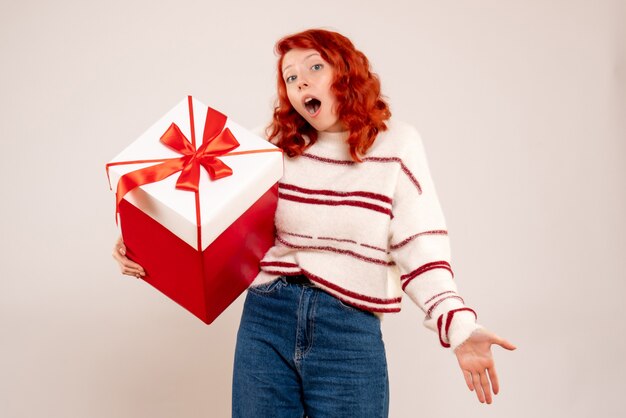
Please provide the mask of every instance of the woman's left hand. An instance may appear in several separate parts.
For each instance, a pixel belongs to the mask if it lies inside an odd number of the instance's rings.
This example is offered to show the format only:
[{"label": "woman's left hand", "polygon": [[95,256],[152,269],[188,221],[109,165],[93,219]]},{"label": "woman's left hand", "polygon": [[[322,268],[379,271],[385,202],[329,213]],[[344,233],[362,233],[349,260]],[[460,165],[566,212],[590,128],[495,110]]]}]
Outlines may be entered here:
[{"label": "woman's left hand", "polygon": [[470,391],[475,391],[480,402],[483,403],[491,404],[492,400],[492,388],[494,394],[498,394],[499,390],[499,383],[491,350],[491,345],[496,344],[508,350],[515,350],[516,348],[513,344],[491,332],[484,329],[479,329],[472,333],[468,339],[455,349],[455,353],[460,367],[462,371],[467,385]]}]

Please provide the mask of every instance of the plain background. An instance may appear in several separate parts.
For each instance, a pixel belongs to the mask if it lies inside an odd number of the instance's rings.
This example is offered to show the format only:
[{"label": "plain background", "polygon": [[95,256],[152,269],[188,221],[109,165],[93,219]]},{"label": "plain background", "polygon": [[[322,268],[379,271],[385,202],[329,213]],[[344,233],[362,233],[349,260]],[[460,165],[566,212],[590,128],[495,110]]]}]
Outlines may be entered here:
[{"label": "plain background", "polygon": [[344,32],[370,59],[396,117],[414,124],[422,134],[451,235],[456,280],[467,303],[478,311],[481,323],[519,346],[515,353],[494,349],[503,390],[491,406],[481,405],[466,388],[453,354],[439,346],[436,335],[421,326],[423,315],[406,297],[401,314],[385,316],[383,324],[391,382],[391,417],[618,417],[626,373],[624,324],[626,284],[626,138],[625,1],[542,0],[374,1],[258,2],[218,1],[2,1],[0,16],[1,225],[0,302],[0,417],[229,417],[232,357],[243,296],[209,327],[141,281],[121,275],[110,254],[116,236],[113,195],[108,189],[103,165],[188,93],[219,109],[244,126],[253,127],[268,121],[275,93],[274,42],[282,36],[314,26]]}]

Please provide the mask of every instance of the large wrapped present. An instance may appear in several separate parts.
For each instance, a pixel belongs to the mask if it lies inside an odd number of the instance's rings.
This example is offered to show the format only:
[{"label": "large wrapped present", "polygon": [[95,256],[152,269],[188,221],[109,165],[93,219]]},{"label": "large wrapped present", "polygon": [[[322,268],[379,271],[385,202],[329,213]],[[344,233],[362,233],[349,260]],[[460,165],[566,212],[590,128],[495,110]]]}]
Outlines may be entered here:
[{"label": "large wrapped present", "polygon": [[205,322],[209,324],[246,289],[259,271],[259,261],[274,242],[274,217],[277,201],[277,183],[283,172],[282,152],[272,144],[243,128],[222,114],[189,96],[173,108],[106,166],[110,184],[116,192],[116,211],[129,258],[143,266],[146,272],[144,280]]}]

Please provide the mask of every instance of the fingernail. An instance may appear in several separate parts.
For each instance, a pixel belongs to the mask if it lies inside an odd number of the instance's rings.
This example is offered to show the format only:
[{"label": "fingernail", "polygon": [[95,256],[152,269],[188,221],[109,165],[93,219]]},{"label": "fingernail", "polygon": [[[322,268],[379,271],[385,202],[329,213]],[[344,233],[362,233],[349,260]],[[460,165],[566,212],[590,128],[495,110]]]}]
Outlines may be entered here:
[{"label": "fingernail", "polygon": [[123,248],[120,248],[119,251],[122,255],[125,255],[125,252]]}]

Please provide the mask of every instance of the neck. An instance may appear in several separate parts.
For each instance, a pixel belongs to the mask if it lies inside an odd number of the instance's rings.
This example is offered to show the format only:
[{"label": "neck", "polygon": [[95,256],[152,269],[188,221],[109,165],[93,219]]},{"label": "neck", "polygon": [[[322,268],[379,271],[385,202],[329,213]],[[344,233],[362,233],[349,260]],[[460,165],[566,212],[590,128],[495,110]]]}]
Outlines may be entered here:
[{"label": "neck", "polygon": [[320,143],[321,145],[337,147],[347,147],[347,140],[349,136],[349,131],[344,131],[331,132],[327,131],[319,131],[318,136],[317,143]]},{"label": "neck", "polygon": [[349,131],[332,132],[326,131],[317,131],[317,141],[312,145],[312,149],[316,149],[325,154],[329,153],[336,157],[344,157],[349,155],[349,146],[347,140],[349,136]]}]

